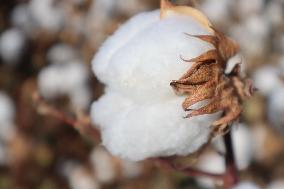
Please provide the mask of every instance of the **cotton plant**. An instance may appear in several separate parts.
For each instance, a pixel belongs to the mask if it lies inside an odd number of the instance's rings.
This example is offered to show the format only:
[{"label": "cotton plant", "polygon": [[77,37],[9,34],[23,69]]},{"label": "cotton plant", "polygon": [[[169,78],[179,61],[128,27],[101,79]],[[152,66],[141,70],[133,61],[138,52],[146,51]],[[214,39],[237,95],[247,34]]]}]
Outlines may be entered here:
[{"label": "cotton plant", "polygon": [[[241,77],[241,62],[236,62],[229,73],[225,73],[227,65],[231,58],[236,56],[239,51],[238,45],[219,31],[215,29],[205,15],[199,11],[190,7],[182,6],[175,6],[166,0],[162,0],[160,10],[138,14],[123,25],[110,37],[106,41],[95,56],[92,62],[93,70],[96,76],[105,86],[105,94],[92,104],[91,113],[92,120],[101,132],[103,145],[114,155],[133,161],[137,161],[154,158],[191,155],[198,152],[216,136],[225,135],[226,142],[230,141],[230,125],[238,119],[242,110],[242,101],[252,95],[254,89],[250,80]],[[228,145],[227,153],[232,153],[232,148]],[[223,184],[227,187],[231,184],[227,181]]]}]

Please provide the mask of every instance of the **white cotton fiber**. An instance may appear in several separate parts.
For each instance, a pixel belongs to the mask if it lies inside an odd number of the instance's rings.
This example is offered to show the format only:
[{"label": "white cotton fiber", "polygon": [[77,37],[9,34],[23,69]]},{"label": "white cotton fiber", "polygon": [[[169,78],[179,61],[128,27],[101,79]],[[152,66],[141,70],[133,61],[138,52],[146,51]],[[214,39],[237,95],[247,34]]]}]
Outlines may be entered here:
[{"label": "white cotton fiber", "polygon": [[192,63],[186,63],[181,60],[180,56],[186,59],[194,58],[212,48],[209,44],[196,38],[185,35],[185,33],[196,34],[209,34],[209,32],[198,23],[191,16],[184,16],[176,15],[160,20],[158,11],[139,14],[120,27],[118,31],[105,42],[92,62],[94,72],[100,81],[106,85],[105,94],[97,101],[93,103],[91,112],[93,121],[101,130],[103,143],[110,152],[123,158],[136,161],[151,157],[178,155],[186,155],[196,151],[207,142],[210,131],[209,127],[213,118],[217,115],[209,115],[199,116],[188,119],[183,118],[186,114],[181,105],[186,96],[177,96],[171,87],[170,82],[181,77],[190,67]]},{"label": "white cotton fiber", "polygon": [[5,31],[0,35],[0,55],[4,62],[12,65],[16,64],[20,60],[22,53],[23,55],[25,44],[26,44],[26,40],[25,36],[22,31],[21,31],[17,29],[13,28]]}]

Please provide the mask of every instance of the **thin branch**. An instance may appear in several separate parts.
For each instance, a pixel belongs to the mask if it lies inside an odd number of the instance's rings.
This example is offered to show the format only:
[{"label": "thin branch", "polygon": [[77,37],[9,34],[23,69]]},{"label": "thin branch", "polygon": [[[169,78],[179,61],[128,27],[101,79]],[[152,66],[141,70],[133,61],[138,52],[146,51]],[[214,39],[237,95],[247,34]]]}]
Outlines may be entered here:
[{"label": "thin branch", "polygon": [[101,137],[99,131],[93,127],[91,123],[90,118],[82,113],[78,113],[76,118],[70,116],[54,107],[43,100],[38,93],[39,92],[34,92],[33,97],[33,101],[37,110],[39,114],[50,116],[55,118],[77,130],[83,135],[88,136],[97,141],[100,141]]}]

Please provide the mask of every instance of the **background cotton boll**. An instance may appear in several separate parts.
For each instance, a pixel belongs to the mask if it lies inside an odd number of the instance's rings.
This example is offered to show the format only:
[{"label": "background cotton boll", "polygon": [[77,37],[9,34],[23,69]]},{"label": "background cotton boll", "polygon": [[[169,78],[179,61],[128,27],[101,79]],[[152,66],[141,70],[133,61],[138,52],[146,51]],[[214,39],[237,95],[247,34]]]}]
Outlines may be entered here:
[{"label": "background cotton boll", "polygon": [[48,30],[56,32],[57,31],[62,27],[63,22],[64,18],[63,13],[58,5],[56,5],[56,1],[54,0],[31,0],[29,4],[30,12],[31,10],[32,17],[36,22],[39,27]]},{"label": "background cotton boll", "polygon": [[240,183],[236,186],[232,189],[262,189],[254,183],[252,182],[242,182]]},{"label": "background cotton boll", "polygon": [[20,30],[13,28],[8,30],[7,30],[1,34],[0,39],[0,55],[1,57],[4,61],[5,62],[12,65],[16,64],[20,60],[21,56],[23,53],[26,42],[26,38],[23,32]]},{"label": "background cotton boll", "polygon": [[61,43],[59,43],[50,48],[49,52],[48,50],[47,59],[52,63],[68,63],[71,61],[73,61],[79,59],[79,55],[75,48],[69,45]]},{"label": "background cotton boll", "polygon": [[242,49],[242,52],[248,57],[259,57],[263,56],[266,51],[267,46],[266,44],[269,37],[270,29],[269,24],[267,20],[261,16],[252,16],[247,18],[244,22],[238,25],[234,25],[234,26],[230,28],[230,33],[235,40],[239,43]]},{"label": "background cotton boll", "polygon": [[4,165],[7,164],[8,160],[7,151],[7,147],[5,143],[4,145],[1,141],[0,143],[0,165]]},{"label": "background cotton boll", "polygon": [[284,133],[284,118],[283,113],[284,115],[284,87],[280,87],[282,88],[277,88],[269,95],[268,102],[268,117],[273,126],[279,130],[283,133]]},{"label": "background cotton boll", "polygon": [[89,107],[91,100],[91,92],[85,84],[83,86],[78,88],[73,92],[72,92],[70,96],[72,104],[74,109],[85,109]]},{"label": "background cotton boll", "polygon": [[14,104],[13,103],[9,96],[8,96],[4,93],[0,91],[0,139],[6,141],[10,139],[15,130],[13,122],[14,122],[15,110]]},{"label": "background cotton boll", "polygon": [[[252,138],[253,137],[251,131],[246,125],[242,124],[234,125],[234,126],[232,130],[233,143],[235,152],[236,162],[237,166],[239,170],[243,170],[247,168],[250,164],[253,158],[254,152],[254,146],[253,144],[254,142]],[[214,140],[214,144],[218,152],[220,152],[225,155],[225,147],[224,142],[221,138],[217,138]]]},{"label": "background cotton boll", "polygon": [[33,19],[32,20],[31,12],[29,8],[28,4],[21,4],[19,5],[13,9],[11,16],[11,21],[13,25],[13,26],[17,27],[21,29],[25,32],[26,35],[32,35],[34,27],[35,27],[35,23]]},{"label": "background cotton boll", "polygon": [[181,60],[180,55],[187,59],[194,58],[214,47],[198,39],[183,34],[186,32],[190,34],[209,34],[209,32],[192,18],[183,16],[174,16],[161,20],[159,18],[159,11],[154,11],[137,15],[125,24],[111,37],[105,42],[94,59],[92,63],[94,71],[99,80],[107,85],[106,94],[93,104],[92,109],[92,119],[100,127],[102,132],[103,144],[114,154],[127,159],[136,161],[151,157],[177,155],[186,155],[196,151],[204,144],[208,141],[210,131],[209,127],[211,122],[217,115],[210,115],[200,116],[189,119],[184,119],[185,113],[181,107],[184,97],[178,97],[170,86],[172,80],[180,78],[190,65]]},{"label": "background cotton boll", "polygon": [[125,178],[132,179],[137,177],[142,174],[143,169],[142,164],[134,162],[123,160],[121,162],[122,174]]},{"label": "background cotton boll", "polygon": [[283,24],[283,19],[284,13],[283,8],[280,1],[269,1],[264,13],[267,18],[272,25],[272,26],[277,27],[281,27],[282,22]]},{"label": "background cotton boll", "polygon": [[[90,92],[87,85],[89,75],[88,71],[86,67],[82,62],[78,61],[62,64],[53,64],[47,67],[40,72],[38,79],[39,90],[43,97],[50,99],[58,97],[63,95],[67,95],[71,100],[73,106],[80,109],[82,108],[86,108],[90,102]],[[85,99],[79,99],[83,97]]]},{"label": "background cotton boll", "polygon": [[233,1],[232,5],[236,11],[236,13],[240,18],[245,20],[250,16],[258,14],[263,10],[265,2],[264,0],[249,0],[251,1],[243,0]]},{"label": "background cotton boll", "polygon": [[116,175],[116,170],[114,162],[113,163],[114,158],[102,147],[96,147],[92,152],[90,156],[90,160],[92,164],[95,175],[99,182],[106,183],[112,182],[115,179]]},{"label": "background cotton boll", "polygon": [[272,182],[268,185],[267,189],[280,189],[284,188],[284,180],[276,180]]},{"label": "background cotton boll", "polygon": [[[208,172],[213,173],[220,174],[224,173],[225,169],[224,157],[216,153],[208,152],[210,153],[204,154],[199,158],[199,159],[196,166],[197,166],[198,169]],[[216,187],[216,185],[220,185],[221,183],[220,181],[216,181],[212,179],[208,178],[200,178],[202,177],[196,179],[199,185],[205,188],[211,189]]]},{"label": "background cotton boll", "polygon": [[73,162],[66,162],[63,166],[62,170],[63,175],[68,178],[69,184],[71,189],[98,189],[100,188],[99,184],[96,179],[91,172],[84,167]]},{"label": "background cotton boll", "polygon": [[283,87],[283,82],[280,80],[279,75],[280,74],[279,69],[278,69],[275,67],[270,65],[266,65],[259,68],[253,73],[253,77],[252,77],[254,84],[255,87],[259,89],[259,93],[263,94],[264,96],[268,95],[274,90],[278,88]]},{"label": "background cotton boll", "polygon": [[200,10],[205,13],[214,24],[214,25],[216,24],[220,26],[224,26],[226,24],[230,21],[230,1],[228,0],[205,0],[207,1],[203,1],[200,7]]}]

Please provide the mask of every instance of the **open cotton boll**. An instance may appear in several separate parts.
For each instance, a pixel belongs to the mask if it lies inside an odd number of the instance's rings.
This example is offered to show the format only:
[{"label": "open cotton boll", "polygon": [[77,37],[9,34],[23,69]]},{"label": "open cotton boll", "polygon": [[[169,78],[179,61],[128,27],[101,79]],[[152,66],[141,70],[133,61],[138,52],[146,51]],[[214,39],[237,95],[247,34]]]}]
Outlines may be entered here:
[{"label": "open cotton boll", "polygon": [[276,180],[272,182],[267,186],[267,189],[283,189],[284,187],[284,180]]},{"label": "open cotton boll", "polygon": [[[80,109],[85,109],[90,102],[90,92],[87,85],[89,74],[86,66],[80,61],[73,61],[73,62],[62,64],[52,64],[45,68],[41,71],[38,77],[38,82],[40,94],[45,98],[50,99],[65,95],[69,96],[74,107]],[[83,99],[78,99],[82,97]]]},{"label": "open cotton boll", "polygon": [[270,36],[269,37],[270,29],[269,22],[262,16],[255,15],[250,17],[249,17],[242,23],[238,25],[234,25],[234,26],[230,28],[230,33],[233,37],[233,38],[237,40],[241,47],[243,51],[247,56],[252,57],[262,56],[265,53],[267,46],[266,44]]},{"label": "open cotton boll", "polygon": [[[198,161],[197,164],[198,169],[202,170],[203,171],[209,172],[211,173],[222,174],[225,172],[225,168],[224,157],[216,153],[209,153],[201,156]],[[216,185],[220,185],[221,183],[220,181],[214,180],[210,178],[208,178],[198,177],[197,180],[198,184],[203,187],[208,189],[215,188]]]},{"label": "open cotton boll", "polygon": [[234,8],[234,10],[237,10],[237,15],[241,18],[245,20],[250,16],[259,14],[263,10],[265,3],[265,1],[263,0],[249,0],[251,1],[243,0],[233,1],[232,5]]},{"label": "open cotton boll", "polygon": [[48,50],[47,58],[49,62],[54,63],[67,63],[72,61],[75,60],[79,59],[79,55],[75,48],[71,46],[66,44],[60,43],[61,44],[57,44],[50,48],[49,52]]},{"label": "open cotton boll", "polygon": [[[236,124],[232,131],[233,145],[235,151],[236,161],[237,166],[239,170],[243,170],[247,168],[250,164],[253,158],[254,152],[254,148],[251,130],[245,125],[241,124],[237,125]],[[216,138],[213,143],[215,146],[218,152],[225,154],[225,146],[224,142],[222,138]]]},{"label": "open cotton boll", "polygon": [[161,20],[159,11],[142,13],[130,19],[127,23],[120,27],[118,31],[105,42],[92,62],[93,69],[98,79],[106,85],[105,94],[97,101],[93,103],[91,112],[93,122],[100,127],[102,134],[102,140],[107,149],[113,154],[129,160],[136,161],[151,157],[178,155],[187,155],[196,151],[203,145],[208,142],[210,133],[210,125],[217,115],[207,115],[199,116],[188,119],[184,119],[185,113],[181,106],[185,97],[176,95],[170,85],[171,81],[180,77],[192,64],[181,61],[180,55],[186,59],[194,58],[210,49],[213,49],[213,46],[196,38],[185,35],[184,33],[195,34],[211,34],[207,29],[192,17],[176,14]]},{"label": "open cotton boll", "polygon": [[227,24],[230,18],[230,4],[231,4],[229,0],[206,0],[201,3],[200,9],[204,12],[205,12],[212,22],[219,25],[222,25]]},{"label": "open cotton boll", "polygon": [[232,189],[262,189],[254,183],[252,182],[242,182],[240,183],[236,186]]},{"label": "open cotton boll", "polygon": [[20,60],[22,53],[23,55],[25,45],[26,43],[26,38],[22,31],[21,31],[17,29],[13,28],[3,32],[0,37],[0,55],[1,57],[4,61],[5,62],[12,65],[16,64]]},{"label": "open cotton boll", "polygon": [[35,22],[32,18],[31,12],[28,5],[23,3],[24,4],[19,4],[13,9],[11,14],[11,18],[10,18],[13,25],[15,27],[19,28],[24,31],[26,35],[32,35],[35,26]]},{"label": "open cotton boll", "polygon": [[15,110],[15,108],[13,102],[10,98],[9,96],[8,96],[4,93],[0,91],[0,137],[3,142],[3,140],[6,141],[10,139],[15,130],[13,122],[14,122]]},{"label": "open cotton boll", "polygon": [[265,96],[270,94],[273,90],[280,88],[284,86],[283,82],[279,79],[280,70],[273,66],[267,65],[259,68],[253,73],[253,77],[252,77],[254,84],[254,86],[258,89],[261,94],[265,95]]},{"label": "open cotton boll", "polygon": [[272,91],[268,98],[268,109],[267,114],[268,112],[268,117],[273,126],[277,129],[283,133],[284,133],[284,115],[284,86],[282,87],[276,88],[276,89]]},{"label": "open cotton boll", "polygon": [[137,177],[142,174],[143,169],[142,165],[140,163],[124,160],[121,161],[122,174],[125,178],[130,179],[132,179]]},{"label": "open cotton boll", "polygon": [[64,176],[67,177],[69,184],[70,188],[73,189],[98,189],[100,188],[99,184],[95,178],[90,171],[89,171],[84,167],[73,162],[67,162],[63,164],[62,170],[61,170]]},{"label": "open cotton boll", "polygon": [[95,175],[99,182],[103,183],[107,183],[112,181],[115,179],[116,175],[116,168],[115,166],[113,157],[102,147],[96,147],[92,152],[90,156],[90,160],[93,167],[93,169],[95,173]]},{"label": "open cotton boll", "polygon": [[8,160],[8,157],[7,152],[8,154],[7,149],[7,145],[2,143],[0,143],[0,165],[4,165],[7,164]]},{"label": "open cotton boll", "polygon": [[55,5],[56,0],[31,0],[29,4],[30,12],[31,10],[32,19],[34,19],[39,27],[48,30],[56,32],[57,31],[61,28],[64,20],[63,12],[59,7]]}]

